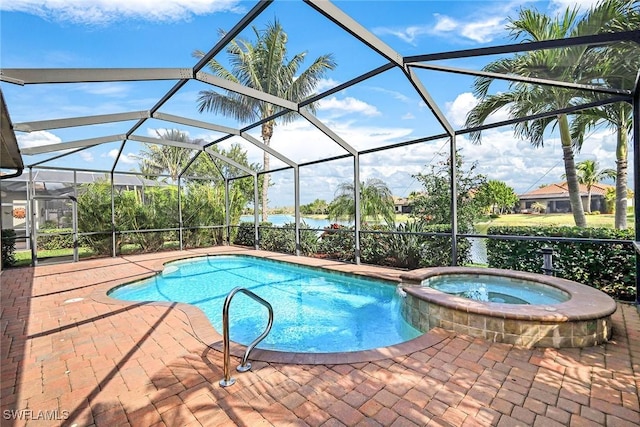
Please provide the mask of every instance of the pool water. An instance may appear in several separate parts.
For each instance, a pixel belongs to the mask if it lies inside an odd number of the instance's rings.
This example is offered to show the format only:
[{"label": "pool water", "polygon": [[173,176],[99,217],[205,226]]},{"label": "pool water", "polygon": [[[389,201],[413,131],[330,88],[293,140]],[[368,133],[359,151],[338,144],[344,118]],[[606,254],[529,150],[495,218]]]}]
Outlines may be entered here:
[{"label": "pool water", "polygon": [[[199,307],[207,316],[218,331],[222,331],[222,307],[227,294],[235,287],[247,288],[270,303],[275,314],[271,333],[256,347],[264,349],[295,352],[319,353],[357,351],[393,345],[418,337],[422,333],[410,325],[401,317],[401,300],[394,283],[355,277],[313,268],[244,256],[210,256],[175,262],[166,265],[162,274],[111,290],[108,295],[117,299],[133,301],[168,301],[188,303]],[[230,339],[245,345],[251,343],[267,327],[268,309],[241,293],[233,298],[230,308]]]},{"label": "pool water", "polygon": [[568,294],[554,287],[534,282],[503,277],[486,275],[475,276],[467,275],[442,275],[425,280],[422,284],[446,293],[479,301],[512,304],[544,304],[544,305],[561,303],[569,300]]}]

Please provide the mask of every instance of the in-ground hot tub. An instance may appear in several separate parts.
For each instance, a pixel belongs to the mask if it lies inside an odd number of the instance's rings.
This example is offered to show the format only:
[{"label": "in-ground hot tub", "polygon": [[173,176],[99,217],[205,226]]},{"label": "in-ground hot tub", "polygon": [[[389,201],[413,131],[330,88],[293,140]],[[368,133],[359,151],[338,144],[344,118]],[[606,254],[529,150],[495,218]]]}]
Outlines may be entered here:
[{"label": "in-ground hot tub", "polygon": [[[402,288],[407,294],[402,314],[413,326],[423,331],[436,327],[487,339],[494,342],[501,342],[530,347],[583,347],[596,345],[607,341],[611,336],[611,315],[616,311],[616,304],[614,300],[599,290],[569,280],[538,274],[509,270],[460,267],[441,267],[415,270],[402,275]],[[494,302],[491,301],[491,293],[484,289],[482,283],[489,283],[495,277],[502,287],[517,289],[524,287],[533,289],[533,298],[517,292],[512,301],[500,292],[494,292]],[[454,277],[458,283],[463,278],[481,283],[480,289],[462,289],[459,284],[451,287],[447,284]],[[536,299],[536,294],[547,294],[552,299]],[[435,284],[452,293],[446,293],[429,286]]]}]

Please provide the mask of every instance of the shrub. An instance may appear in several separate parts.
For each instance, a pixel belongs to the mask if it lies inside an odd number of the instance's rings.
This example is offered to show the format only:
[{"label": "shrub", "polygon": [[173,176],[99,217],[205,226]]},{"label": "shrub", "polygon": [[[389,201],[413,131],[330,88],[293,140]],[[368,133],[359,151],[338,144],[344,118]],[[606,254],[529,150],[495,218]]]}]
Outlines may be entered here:
[{"label": "shrub", "polygon": [[224,240],[224,230],[221,228],[202,228],[198,229],[183,229],[183,245],[187,248],[195,248],[213,246],[222,244]]},{"label": "shrub", "polygon": [[[509,269],[541,273],[542,257],[539,252],[542,247],[546,246],[554,248],[554,266],[557,270],[557,276],[595,287],[620,300],[635,300],[635,252],[631,243],[562,242],[542,241],[524,241],[488,239],[487,244],[488,263],[490,267]],[[606,228],[546,227],[490,227],[487,233],[491,235],[511,235],[561,237],[604,239],[633,240],[635,234],[630,230],[618,230]]]},{"label": "shrub", "polygon": [[325,228],[325,230],[320,237],[317,248],[317,253],[324,255],[328,258],[349,262],[353,262],[355,259],[354,249],[355,245],[355,238],[354,227],[350,226],[344,226],[336,224],[333,224]]},{"label": "shrub", "polygon": [[[273,227],[269,228],[263,223],[260,229],[260,248],[266,250],[291,254],[295,254],[296,250],[295,239],[295,223],[287,223],[280,227]],[[300,225],[300,248],[301,254],[306,255],[315,253],[317,246],[318,238],[315,232],[311,230],[302,230],[309,227],[303,220]]]},{"label": "shrub", "polygon": [[16,235],[15,230],[11,229],[6,229],[1,232],[2,236],[1,243],[1,260],[3,268],[9,267],[15,264],[15,247]]},{"label": "shrub", "polygon": [[244,246],[254,246],[255,242],[254,223],[250,222],[241,222],[238,227],[237,233],[233,241],[234,244]]},{"label": "shrub", "polygon": [[[53,250],[70,248],[74,248],[73,229],[69,228],[61,229],[41,229],[38,234],[37,241],[37,250]],[[56,234],[58,233],[69,233],[67,234]]]}]

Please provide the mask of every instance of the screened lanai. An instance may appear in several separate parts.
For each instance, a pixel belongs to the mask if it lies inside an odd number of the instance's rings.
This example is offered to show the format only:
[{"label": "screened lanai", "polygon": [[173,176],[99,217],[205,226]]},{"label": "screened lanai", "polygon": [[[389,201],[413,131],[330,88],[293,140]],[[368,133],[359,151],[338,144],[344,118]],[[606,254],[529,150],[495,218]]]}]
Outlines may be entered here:
[{"label": "screened lanai", "polygon": [[[4,60],[0,76],[3,94],[3,148],[5,131],[5,112],[11,113],[11,128],[24,142],[19,149],[25,164],[7,172],[2,181],[3,228],[20,228],[25,246],[34,251],[33,262],[37,263],[38,220],[49,208],[40,206],[58,201],[59,218],[67,216],[75,249],[79,237],[100,235],[110,247],[110,255],[117,256],[119,235],[172,233],[171,239],[180,248],[195,244],[232,244],[234,189],[242,186],[253,208],[252,243],[255,248],[261,247],[260,193],[266,175],[274,185],[268,190],[277,204],[293,206],[292,232],[295,242],[294,253],[301,255],[305,230],[300,207],[320,195],[330,199],[341,180],[352,183],[354,208],[353,235],[353,263],[360,264],[362,254],[361,239],[372,231],[362,231],[360,187],[365,178],[378,177],[398,181],[390,186],[399,197],[423,191],[410,176],[425,173],[442,152],[449,159],[460,151],[471,160],[484,159],[479,165],[488,176],[523,175],[531,172],[522,159],[544,156],[526,140],[512,143],[521,160],[507,162],[498,156],[500,148],[491,141],[497,130],[609,105],[630,104],[633,109],[629,159],[633,196],[635,240],[615,240],[611,243],[638,246],[640,196],[638,190],[640,165],[639,70],[633,59],[622,78],[581,80],[572,76],[554,79],[487,70],[488,63],[511,56],[581,47],[596,50],[606,47],[621,53],[634,52],[640,42],[640,30],[624,28],[559,39],[510,43],[423,53],[384,41],[379,29],[368,26],[347,2],[310,1],[298,2],[254,1],[234,26],[223,28],[213,46],[184,46],[180,59],[167,58],[125,68],[103,62],[94,68],[91,61],[77,60],[78,66],[63,68],[23,68]],[[301,100],[279,96],[213,74],[209,65],[212,59],[226,65],[228,48],[235,39],[251,39],[255,30],[273,21],[277,15],[297,51],[308,49],[313,57],[332,50],[334,43],[352,54],[340,57],[339,66],[349,70],[333,81],[330,72],[317,92]],[[481,126],[468,127],[453,104],[465,98],[447,99],[433,94],[444,89],[471,88],[478,78],[497,82],[490,92],[499,94],[515,82],[560,94],[570,94],[571,101],[564,107],[515,118],[498,113]],[[170,186],[177,191],[174,222],[132,230],[118,230],[115,200],[121,188],[135,187],[141,197],[152,197],[153,186]],[[109,227],[89,231],[78,225],[84,214],[75,203],[79,193],[91,182],[104,182],[111,204]],[[241,99],[257,100],[267,115],[249,121],[218,113],[203,114],[197,103],[203,91],[235,94]],[[189,181],[214,181],[223,183],[224,192],[217,195],[224,205],[224,215],[212,223],[199,223],[189,209]],[[422,233],[449,237],[448,263],[457,264],[460,239],[519,239],[515,236],[492,236],[458,228],[458,163],[449,161],[450,203],[450,228],[445,232]],[[189,158],[175,176],[142,170],[138,161],[150,146],[177,147]],[[37,105],[40,96],[78,90],[88,97],[79,105],[43,112]],[[325,39],[307,47],[296,45],[296,34],[315,30],[322,33]],[[108,105],[115,90],[130,96],[130,110],[118,110]],[[261,165],[253,167],[229,155],[233,143]],[[385,107],[412,103],[418,113],[386,112]],[[185,234],[204,229],[207,239],[185,244]],[[339,120],[335,112],[346,105],[361,115]],[[526,185],[533,189],[551,169],[542,167]],[[271,143],[265,143],[263,125],[277,123]],[[370,124],[387,116],[400,124],[391,128]],[[189,134],[189,140],[166,138],[168,128]],[[214,165],[204,176],[197,163],[205,156]],[[26,220],[17,222],[13,212],[20,204],[28,214]],[[485,136],[482,144],[474,144],[469,136],[480,131]],[[374,104],[365,92],[385,96],[382,104]],[[94,169],[92,159],[107,159],[107,167]],[[590,156],[608,158],[601,146],[596,146]],[[548,142],[546,148],[560,161],[563,155]],[[269,166],[261,159],[264,151],[269,154]],[[140,41],[133,40],[131,49],[140,48]],[[359,120],[367,119],[369,126],[359,126]],[[576,68],[573,62],[557,66]],[[603,84],[615,80],[619,85]]]}]

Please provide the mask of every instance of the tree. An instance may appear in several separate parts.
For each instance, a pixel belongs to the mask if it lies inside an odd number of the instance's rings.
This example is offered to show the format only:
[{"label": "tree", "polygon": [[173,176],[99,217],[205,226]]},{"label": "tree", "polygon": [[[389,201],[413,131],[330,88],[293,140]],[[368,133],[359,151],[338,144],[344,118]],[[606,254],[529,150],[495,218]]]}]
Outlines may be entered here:
[{"label": "tree", "polygon": [[[192,150],[179,147],[157,144],[148,144],[144,143],[145,147],[138,156],[134,156],[139,160],[140,171],[149,179],[155,179],[157,174],[168,174],[173,182],[176,182],[180,173],[186,166],[193,155]],[[191,142],[187,134],[178,130],[172,129],[161,132],[156,130],[157,137],[161,139],[182,142]]]},{"label": "tree", "polygon": [[[577,91],[554,87],[545,88],[522,82],[511,82],[507,91],[493,95],[488,95],[489,88],[494,79],[489,77],[478,77],[474,83],[474,91],[481,101],[468,114],[466,124],[469,128],[482,125],[491,114],[503,108],[508,108],[511,117],[519,118],[569,107],[584,94]],[[511,20],[508,27],[514,39],[524,41],[539,41],[587,35],[605,31],[612,21],[619,19],[623,12],[611,2],[603,2],[592,9],[579,20],[577,7],[567,8],[564,14],[553,19],[535,10],[522,9],[517,20]],[[560,49],[551,49],[528,52],[497,60],[484,67],[484,71],[563,81],[576,81],[582,73],[583,59],[590,46],[573,46]],[[576,225],[582,227],[587,226],[580,197],[578,181],[573,152],[580,148],[571,137],[569,120],[566,114],[558,114],[555,116],[514,124],[514,131],[517,137],[529,140],[534,147],[543,146],[545,132],[550,125],[557,125],[559,130],[571,207]],[[471,133],[472,141],[480,143],[480,132]]]},{"label": "tree", "polygon": [[513,208],[518,201],[518,197],[515,193],[514,189],[502,181],[494,180],[489,180],[480,187],[475,197],[482,206],[494,213],[498,210],[498,213],[502,214],[505,210]]},{"label": "tree", "polygon": [[587,212],[591,213],[591,190],[593,185],[598,183],[602,180],[607,178],[614,179],[616,178],[616,171],[608,168],[601,170],[599,168],[599,162],[592,160],[585,160],[577,164],[577,167],[579,183],[586,186],[587,190]]},{"label": "tree", "polygon": [[[313,94],[320,80],[325,76],[327,71],[334,69],[336,65],[331,54],[320,55],[306,70],[299,72],[307,54],[303,52],[296,54],[290,60],[287,56],[287,35],[277,20],[261,31],[253,27],[255,42],[236,38],[227,46],[226,51],[230,58],[231,70],[227,69],[214,58],[209,61],[208,66],[215,75],[251,88],[295,102],[299,102]],[[279,111],[280,107],[235,92],[227,91],[224,95],[212,90],[200,91],[198,102],[200,112],[208,111],[228,115],[241,122],[257,121],[267,119]],[[274,130],[276,119],[270,119],[261,124],[261,136],[264,144],[269,146]],[[267,221],[269,174],[264,174],[264,182],[262,188],[262,220]],[[296,114],[289,113],[279,117],[281,123],[291,122],[297,118]],[[270,163],[269,155],[265,150],[263,166],[265,171],[269,171]],[[195,50],[194,57],[202,57],[205,53]],[[306,107],[315,112],[314,104],[310,104]]]},{"label": "tree", "polygon": [[[370,178],[361,184],[360,189],[360,197],[361,219],[370,218],[377,221],[381,216],[389,226],[395,225],[395,214],[392,194],[389,188],[382,180],[375,178]],[[354,184],[350,182],[339,184],[334,200],[328,206],[329,218],[336,220],[342,217],[346,217],[351,221],[355,220]]]},{"label": "tree", "polygon": [[309,215],[322,215],[328,213],[328,204],[325,200],[321,199],[316,199],[311,203],[300,206],[301,213]]},{"label": "tree", "polygon": [[[423,190],[412,197],[412,211],[411,216],[420,222],[427,224],[451,224],[451,186],[449,173],[450,169],[450,159],[446,154],[441,153],[447,158],[431,166],[431,173],[413,175],[423,186]],[[456,152],[457,172],[456,178],[457,186],[457,217],[459,229],[465,232],[472,231],[474,223],[482,215],[482,203],[473,195],[486,183],[486,178],[480,174],[476,174],[477,163],[472,163],[468,170],[464,170],[462,156]]]},{"label": "tree", "polygon": [[[627,229],[628,149],[629,137],[632,127],[632,107],[629,103],[621,102],[579,112],[573,122],[572,131],[573,138],[582,143],[586,133],[592,129],[598,124],[603,122],[616,131],[617,138],[616,151],[616,174],[615,229]],[[640,47],[635,43],[616,44],[611,47],[595,48],[588,51],[584,61],[586,73],[581,79],[587,83],[599,83],[611,88],[633,90],[635,86],[635,82],[637,71],[640,67]],[[621,18],[611,20],[608,30],[613,31],[626,31],[640,28],[640,2],[632,0],[610,0],[612,7],[619,3],[622,14]],[[594,95],[593,100],[599,99]]]}]

